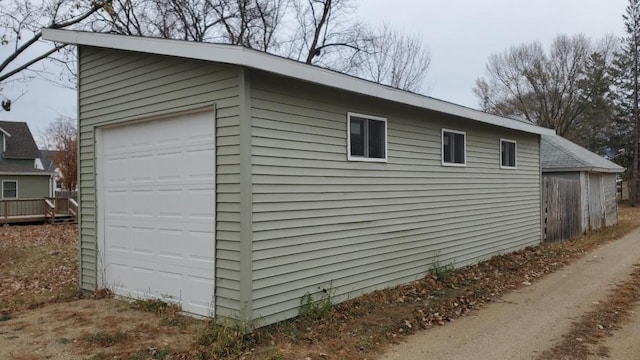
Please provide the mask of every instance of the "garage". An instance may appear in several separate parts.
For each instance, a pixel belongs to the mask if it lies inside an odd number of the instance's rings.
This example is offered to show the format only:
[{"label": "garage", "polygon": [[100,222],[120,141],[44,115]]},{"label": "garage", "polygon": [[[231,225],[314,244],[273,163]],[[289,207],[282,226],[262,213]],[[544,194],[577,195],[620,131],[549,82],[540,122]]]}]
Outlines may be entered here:
[{"label": "garage", "polygon": [[184,311],[200,315],[214,316],[215,266],[215,113],[209,111],[174,116],[150,121],[131,123],[96,130],[98,201],[103,214],[97,214],[99,227],[98,249],[99,259],[98,269],[102,286],[111,289],[115,295],[139,299],[158,298],[165,301],[179,303]]}]

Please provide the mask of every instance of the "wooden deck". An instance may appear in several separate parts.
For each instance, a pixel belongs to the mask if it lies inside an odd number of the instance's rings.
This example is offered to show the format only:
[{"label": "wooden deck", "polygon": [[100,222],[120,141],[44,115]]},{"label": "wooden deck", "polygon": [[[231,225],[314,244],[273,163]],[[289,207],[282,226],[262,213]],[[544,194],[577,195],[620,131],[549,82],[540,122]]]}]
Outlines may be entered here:
[{"label": "wooden deck", "polygon": [[52,223],[77,222],[77,217],[78,205],[73,199],[65,198],[43,198],[41,199],[27,199],[5,200],[0,200],[0,224],[28,223],[45,222]]}]

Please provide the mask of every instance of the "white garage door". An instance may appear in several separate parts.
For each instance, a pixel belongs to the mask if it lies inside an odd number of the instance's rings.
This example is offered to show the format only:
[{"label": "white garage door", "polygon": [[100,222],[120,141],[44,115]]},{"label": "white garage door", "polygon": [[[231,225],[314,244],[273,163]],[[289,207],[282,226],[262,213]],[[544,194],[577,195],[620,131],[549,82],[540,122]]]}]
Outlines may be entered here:
[{"label": "white garage door", "polygon": [[215,117],[212,111],[103,129],[98,137],[99,216],[102,221],[100,232],[102,284],[118,295],[135,298],[159,298],[180,303],[184,311],[207,316],[214,316],[215,223]]}]

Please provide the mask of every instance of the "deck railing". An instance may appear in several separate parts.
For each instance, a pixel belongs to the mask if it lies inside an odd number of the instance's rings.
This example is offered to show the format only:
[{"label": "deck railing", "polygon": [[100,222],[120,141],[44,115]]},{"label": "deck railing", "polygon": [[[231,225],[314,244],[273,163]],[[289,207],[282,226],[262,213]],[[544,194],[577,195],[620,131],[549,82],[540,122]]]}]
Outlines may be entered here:
[{"label": "deck railing", "polygon": [[10,223],[36,221],[48,221],[52,222],[57,217],[71,215],[75,221],[77,218],[78,208],[77,204],[74,200],[65,198],[55,198],[47,197],[36,199],[10,199],[0,200],[0,223]]},{"label": "deck railing", "polygon": [[0,200],[0,222],[4,223],[9,222],[10,218],[16,219],[43,216],[45,213],[45,204],[43,199],[15,199],[13,200]]}]

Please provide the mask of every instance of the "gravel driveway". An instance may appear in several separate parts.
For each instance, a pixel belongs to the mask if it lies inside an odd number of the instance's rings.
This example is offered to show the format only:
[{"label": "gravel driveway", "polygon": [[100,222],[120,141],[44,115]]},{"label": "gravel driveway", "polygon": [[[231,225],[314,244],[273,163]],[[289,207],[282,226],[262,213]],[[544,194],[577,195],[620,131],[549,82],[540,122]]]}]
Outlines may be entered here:
[{"label": "gravel driveway", "polygon": [[[562,335],[569,331],[571,324],[600,300],[604,300],[617,283],[628,278],[633,270],[633,265],[640,263],[640,230],[635,230],[623,238],[604,246],[557,272],[549,275],[527,287],[509,294],[471,316],[462,318],[449,325],[411,336],[408,341],[393,348],[380,358],[384,360],[401,359],[535,359],[543,352],[559,342]],[[638,359],[640,348],[640,318],[636,313],[631,322],[605,342],[611,348],[611,359]]]}]

